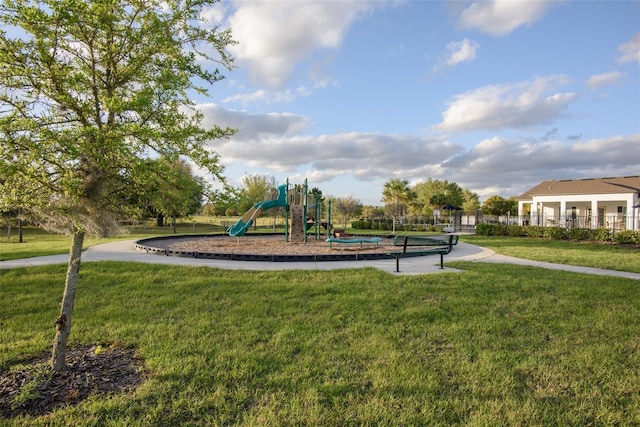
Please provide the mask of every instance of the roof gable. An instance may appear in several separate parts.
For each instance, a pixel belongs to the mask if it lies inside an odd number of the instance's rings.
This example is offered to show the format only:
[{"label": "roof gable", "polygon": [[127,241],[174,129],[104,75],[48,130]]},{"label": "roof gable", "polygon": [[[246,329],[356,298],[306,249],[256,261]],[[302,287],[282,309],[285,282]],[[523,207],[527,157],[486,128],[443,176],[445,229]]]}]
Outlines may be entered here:
[{"label": "roof gable", "polygon": [[555,195],[570,195],[593,194],[630,193],[640,192],[640,175],[636,176],[616,177],[569,180],[552,180],[544,181],[517,197],[518,200],[531,200],[534,196]]}]

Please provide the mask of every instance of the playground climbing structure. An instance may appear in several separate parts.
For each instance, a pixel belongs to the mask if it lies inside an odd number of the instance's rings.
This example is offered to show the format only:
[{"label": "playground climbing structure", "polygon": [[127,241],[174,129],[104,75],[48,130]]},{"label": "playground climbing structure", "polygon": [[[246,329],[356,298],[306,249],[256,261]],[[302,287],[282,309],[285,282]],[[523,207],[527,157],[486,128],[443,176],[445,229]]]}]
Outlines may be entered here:
[{"label": "playground climbing structure", "polygon": [[318,221],[322,213],[320,197],[316,193],[312,193],[313,200],[311,201],[306,178],[304,184],[290,185],[288,181],[284,184],[277,187],[277,194],[276,198],[262,201],[255,204],[233,225],[226,230],[230,236],[237,237],[244,236],[259,216],[269,209],[280,207],[285,208],[285,238],[287,242],[306,242],[310,228],[314,227],[313,234],[317,240],[319,236],[319,225],[324,226],[328,234],[331,230],[330,221],[330,209],[328,221],[322,222]]}]

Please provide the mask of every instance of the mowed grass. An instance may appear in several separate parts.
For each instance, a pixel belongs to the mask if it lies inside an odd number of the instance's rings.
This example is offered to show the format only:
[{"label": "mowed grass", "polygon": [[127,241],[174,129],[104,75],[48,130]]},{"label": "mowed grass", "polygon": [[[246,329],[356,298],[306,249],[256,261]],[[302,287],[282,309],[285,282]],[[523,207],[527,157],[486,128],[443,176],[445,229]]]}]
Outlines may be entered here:
[{"label": "mowed grass", "polygon": [[[543,239],[468,235],[461,235],[461,241],[489,248],[500,254],[539,261],[624,271],[640,273],[640,248],[622,245],[587,242],[574,242]],[[69,236],[48,233],[35,229],[25,229],[24,243],[19,243],[15,229],[10,239],[0,236],[0,261],[68,253],[71,241]],[[84,248],[114,240],[131,239],[139,239],[152,236],[173,234],[171,227],[159,228],[147,225],[130,229],[132,233],[108,238],[86,237]],[[233,220],[216,218],[209,220],[216,223],[179,223],[178,234],[201,233],[224,233],[224,227],[219,224],[232,222]],[[260,231],[272,232],[272,228],[264,227]]]},{"label": "mowed grass", "polygon": [[[71,236],[47,232],[32,228],[26,228],[23,234],[23,242],[19,242],[17,230],[12,230],[11,238],[7,238],[5,233],[0,239],[0,261],[69,253],[71,242]],[[109,237],[86,236],[83,246],[85,250],[91,246],[116,240],[129,239],[139,239],[153,236],[173,234],[172,228],[168,227],[159,228],[155,227],[143,228],[132,228],[130,233]],[[223,231],[221,227],[205,226],[194,227],[184,224],[178,229],[177,234],[210,233]]]},{"label": "mowed grass", "polygon": [[[19,238],[17,234],[17,230],[13,230],[10,238],[6,238],[6,234],[0,238],[0,261],[12,260],[17,259],[61,254],[65,253],[69,253],[71,242],[71,237],[53,233],[49,233],[41,230],[29,228],[24,230],[23,235],[23,242],[19,242]],[[114,240],[106,238],[86,237],[83,245],[85,249],[93,245]]]},{"label": "mowed grass", "polygon": [[[10,237],[6,228],[0,228],[0,261],[68,253],[71,245],[71,236],[48,232],[32,227],[25,227],[23,231],[23,242],[19,242],[18,228],[14,226],[11,230]],[[173,226],[157,227],[154,223],[148,222],[140,225],[128,227],[127,233],[109,237],[98,237],[87,235],[83,245],[85,249],[91,246],[116,240],[129,239],[138,239],[156,236],[174,235]],[[233,217],[198,217],[197,222],[184,219],[177,223],[176,234],[201,234],[224,233],[229,224],[233,224],[237,219]],[[267,219],[261,217],[261,232],[272,232],[274,228],[265,226]],[[284,229],[277,230],[284,233]]]},{"label": "mowed grass", "polygon": [[640,248],[636,246],[590,242],[577,242],[532,238],[493,236],[466,235],[460,238],[464,242],[489,248],[500,254],[526,259],[562,264],[591,267],[606,269],[640,273]]},{"label": "mowed grass", "polygon": [[[0,420],[0,425],[165,425],[320,426],[367,425],[640,425],[640,287],[638,281],[517,266],[459,262],[449,264],[467,272],[397,277],[371,268],[362,270],[258,272],[104,262],[83,264],[75,309],[72,343],[134,346],[146,362],[149,377],[135,393],[93,399],[37,419]],[[62,265],[0,271],[0,367],[4,369],[35,353],[49,350],[66,267]]]}]

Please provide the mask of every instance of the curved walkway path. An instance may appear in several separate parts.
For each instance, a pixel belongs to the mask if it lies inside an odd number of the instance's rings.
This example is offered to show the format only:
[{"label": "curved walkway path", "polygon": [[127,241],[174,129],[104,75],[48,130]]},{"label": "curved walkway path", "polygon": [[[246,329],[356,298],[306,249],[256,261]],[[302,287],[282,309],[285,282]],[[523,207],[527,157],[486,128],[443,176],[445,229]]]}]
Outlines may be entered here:
[{"label": "curved walkway path", "polygon": [[[190,266],[204,266],[224,269],[265,271],[266,270],[328,270],[373,267],[389,273],[403,275],[448,272],[460,272],[461,270],[446,267],[443,271],[439,267],[439,257],[418,257],[404,258],[400,260],[400,273],[395,273],[395,259],[388,259],[365,261],[280,262],[240,261],[213,260],[156,255],[138,251],[134,248],[135,240],[124,240],[92,246],[83,253],[83,262],[100,261],[122,261]],[[633,273],[528,260],[497,254],[492,250],[465,243],[459,242],[450,254],[445,255],[445,263],[455,261],[464,261],[515,264],[582,273],[629,278],[640,281],[640,273]],[[5,261],[0,261],[0,269],[5,269],[55,264],[67,264],[68,254],[56,255]]]}]

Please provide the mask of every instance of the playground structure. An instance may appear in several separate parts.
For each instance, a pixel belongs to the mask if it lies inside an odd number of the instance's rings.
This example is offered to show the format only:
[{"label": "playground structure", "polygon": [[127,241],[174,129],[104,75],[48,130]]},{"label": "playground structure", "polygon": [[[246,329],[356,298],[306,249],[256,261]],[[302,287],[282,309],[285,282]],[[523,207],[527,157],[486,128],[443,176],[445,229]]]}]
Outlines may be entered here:
[{"label": "playground structure", "polygon": [[331,216],[331,204],[328,205],[328,216],[327,221],[319,221],[322,214],[322,204],[318,194],[313,192],[314,200],[309,200],[308,184],[306,178],[303,185],[290,185],[288,179],[286,183],[277,187],[277,194],[275,198],[262,201],[255,204],[233,225],[226,230],[231,237],[241,237],[246,233],[264,211],[278,207],[285,208],[285,241],[290,242],[307,242],[308,232],[314,226],[313,234],[316,240],[320,238],[320,225],[325,228],[327,237],[332,233]]},{"label": "playground structure", "polygon": [[[344,230],[334,229],[331,222],[331,199],[327,204],[327,217],[326,222],[322,216],[322,205],[320,195],[314,192],[311,201],[306,178],[304,184],[290,185],[288,181],[284,184],[277,187],[277,194],[272,198],[255,203],[236,223],[226,229],[226,234],[237,239],[229,239],[224,235],[161,236],[143,239],[136,242],[136,250],[167,256],[190,257],[204,259],[238,261],[285,262],[300,261],[312,262],[327,261],[357,261],[389,259],[397,250],[393,236],[352,236],[344,234]],[[250,227],[256,223],[256,219],[266,211],[275,208],[284,208],[285,222],[285,242],[290,243],[305,243],[281,245],[281,233],[257,233],[246,235]],[[401,256],[416,256],[441,252],[430,250],[403,252]],[[320,227],[324,227],[326,233],[320,239]],[[308,236],[315,237],[314,241],[308,242]]]},{"label": "playground structure", "polygon": [[[306,178],[304,184],[290,185],[288,181],[284,184],[277,187],[277,194],[272,198],[255,203],[238,221],[227,229],[224,235],[159,236],[136,241],[136,249],[142,251],[161,255],[235,261],[287,262],[295,261],[317,262],[322,261],[355,261],[389,259],[390,253],[396,250],[393,236],[353,236],[345,235],[342,230],[334,229],[331,222],[331,200],[327,202],[326,222],[322,215],[322,201],[319,194],[311,192],[311,201]],[[281,233],[247,233],[260,215],[273,208],[283,208],[285,218],[285,242],[294,244],[282,245]],[[405,256],[423,255],[434,251],[413,252]],[[321,239],[321,226],[325,231]],[[237,238],[229,240],[226,235]],[[313,241],[308,241],[309,236],[314,237]]]}]

